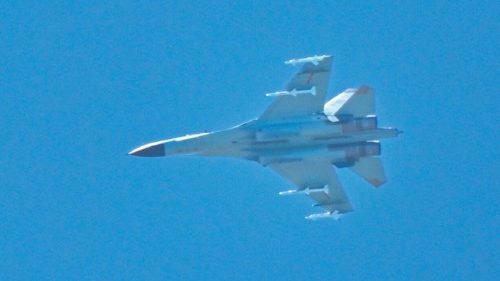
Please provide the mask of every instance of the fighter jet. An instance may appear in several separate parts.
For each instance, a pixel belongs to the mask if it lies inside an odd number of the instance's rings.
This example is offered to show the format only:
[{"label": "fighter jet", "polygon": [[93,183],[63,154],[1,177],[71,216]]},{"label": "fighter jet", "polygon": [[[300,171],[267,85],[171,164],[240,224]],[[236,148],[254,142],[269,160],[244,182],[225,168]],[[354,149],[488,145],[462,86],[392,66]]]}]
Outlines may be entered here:
[{"label": "fighter jet", "polygon": [[293,183],[296,187],[279,193],[284,196],[288,195],[305,194],[315,201],[314,207],[323,208],[323,212],[306,216],[310,220],[329,218],[338,219],[341,215],[354,211],[336,175],[334,168],[349,168],[376,188],[386,182],[386,178],[380,157],[381,151],[380,139],[396,137],[401,132],[394,128],[378,128],[373,90],[366,86],[347,89],[325,103],[332,63],[332,56],[323,55],[306,58],[287,60],[285,64],[300,65],[298,70],[282,90],[265,95],[275,98],[268,108],[257,118],[225,130],[194,134],[149,143],[130,151],[130,155],[146,157],[157,157],[177,155],[221,156],[241,158],[253,161],[270,168]]}]

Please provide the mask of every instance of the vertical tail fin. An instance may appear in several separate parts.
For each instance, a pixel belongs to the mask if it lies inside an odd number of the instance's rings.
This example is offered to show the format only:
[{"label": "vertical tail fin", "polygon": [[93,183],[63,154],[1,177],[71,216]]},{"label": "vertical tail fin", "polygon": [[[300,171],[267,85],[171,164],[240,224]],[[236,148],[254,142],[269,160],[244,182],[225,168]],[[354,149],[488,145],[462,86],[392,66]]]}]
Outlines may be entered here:
[{"label": "vertical tail fin", "polygon": [[357,89],[347,89],[333,98],[324,105],[324,111],[326,115],[345,116],[362,117],[368,115],[375,115],[375,100],[373,90],[367,86],[363,86]]},{"label": "vertical tail fin", "polygon": [[370,157],[363,157],[358,160],[350,169],[363,178],[373,186],[378,187],[386,182],[385,172],[380,158]]}]

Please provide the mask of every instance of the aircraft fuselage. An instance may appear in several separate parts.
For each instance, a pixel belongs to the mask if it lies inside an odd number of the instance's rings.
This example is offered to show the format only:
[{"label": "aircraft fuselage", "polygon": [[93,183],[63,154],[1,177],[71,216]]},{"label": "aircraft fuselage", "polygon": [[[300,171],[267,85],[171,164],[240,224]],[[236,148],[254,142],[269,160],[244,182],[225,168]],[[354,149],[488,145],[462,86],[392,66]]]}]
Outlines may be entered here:
[{"label": "aircraft fuselage", "polygon": [[391,128],[378,128],[376,116],[369,116],[361,118],[346,118],[339,120],[335,117],[319,114],[304,118],[290,119],[270,122],[254,120],[235,127],[220,131],[189,135],[144,145],[130,152],[131,155],[149,157],[157,157],[175,155],[192,155],[236,157],[256,161],[263,165],[274,163],[288,162],[309,157],[319,157],[329,159],[333,164],[346,165],[355,161],[360,157],[376,155],[380,155],[380,144],[374,140],[398,136],[399,130]]}]

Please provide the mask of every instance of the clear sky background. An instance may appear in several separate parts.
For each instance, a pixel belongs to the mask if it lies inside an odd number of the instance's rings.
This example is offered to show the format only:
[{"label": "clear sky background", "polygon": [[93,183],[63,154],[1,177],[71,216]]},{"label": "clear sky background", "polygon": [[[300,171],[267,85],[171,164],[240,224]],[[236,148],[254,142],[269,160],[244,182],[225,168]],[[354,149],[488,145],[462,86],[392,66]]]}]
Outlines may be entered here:
[{"label": "clear sky background", "polygon": [[[239,1],[235,4],[204,1],[170,3],[126,1],[30,1],[2,1],[0,13],[0,280],[500,280],[499,140],[499,39],[500,5],[495,1]],[[315,211],[305,196],[281,198],[276,194],[291,185],[272,171],[252,163],[234,159],[185,157],[148,159],[125,156],[128,151],[147,142],[207,130],[222,129],[258,116],[273,101],[263,93],[280,90],[295,70],[282,61],[317,54],[331,54],[335,57],[329,96],[366,83],[376,89],[380,125],[397,127],[405,132],[401,137],[383,141],[383,158],[389,182],[376,190],[346,169],[337,172],[356,211],[337,221],[307,221],[302,217]]]}]

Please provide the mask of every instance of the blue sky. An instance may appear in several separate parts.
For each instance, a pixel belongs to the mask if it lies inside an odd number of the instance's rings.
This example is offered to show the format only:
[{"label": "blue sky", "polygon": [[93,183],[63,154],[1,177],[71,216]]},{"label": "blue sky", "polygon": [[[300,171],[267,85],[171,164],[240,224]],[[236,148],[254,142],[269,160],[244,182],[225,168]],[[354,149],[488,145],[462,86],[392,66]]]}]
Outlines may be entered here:
[{"label": "blue sky", "polygon": [[[175,3],[122,1],[12,2],[0,3],[0,141],[2,145],[0,160],[0,280],[496,280],[500,279],[499,141],[499,25],[500,5],[494,1],[382,1],[377,3],[364,1],[239,1],[235,4],[205,1]],[[383,159],[390,182],[376,190],[346,169],[338,172],[355,211],[339,221],[308,222],[302,218],[313,211],[307,197],[280,198],[276,193],[290,185],[272,171],[249,162],[230,159],[184,157],[155,159],[132,158],[125,155],[130,149],[147,142],[199,131],[222,129],[258,116],[272,100],[263,94],[280,89],[295,70],[281,63],[286,59],[324,53],[335,56],[329,96],[351,87],[367,84],[376,89],[380,125],[400,127],[405,133],[399,138],[383,141]]]}]

